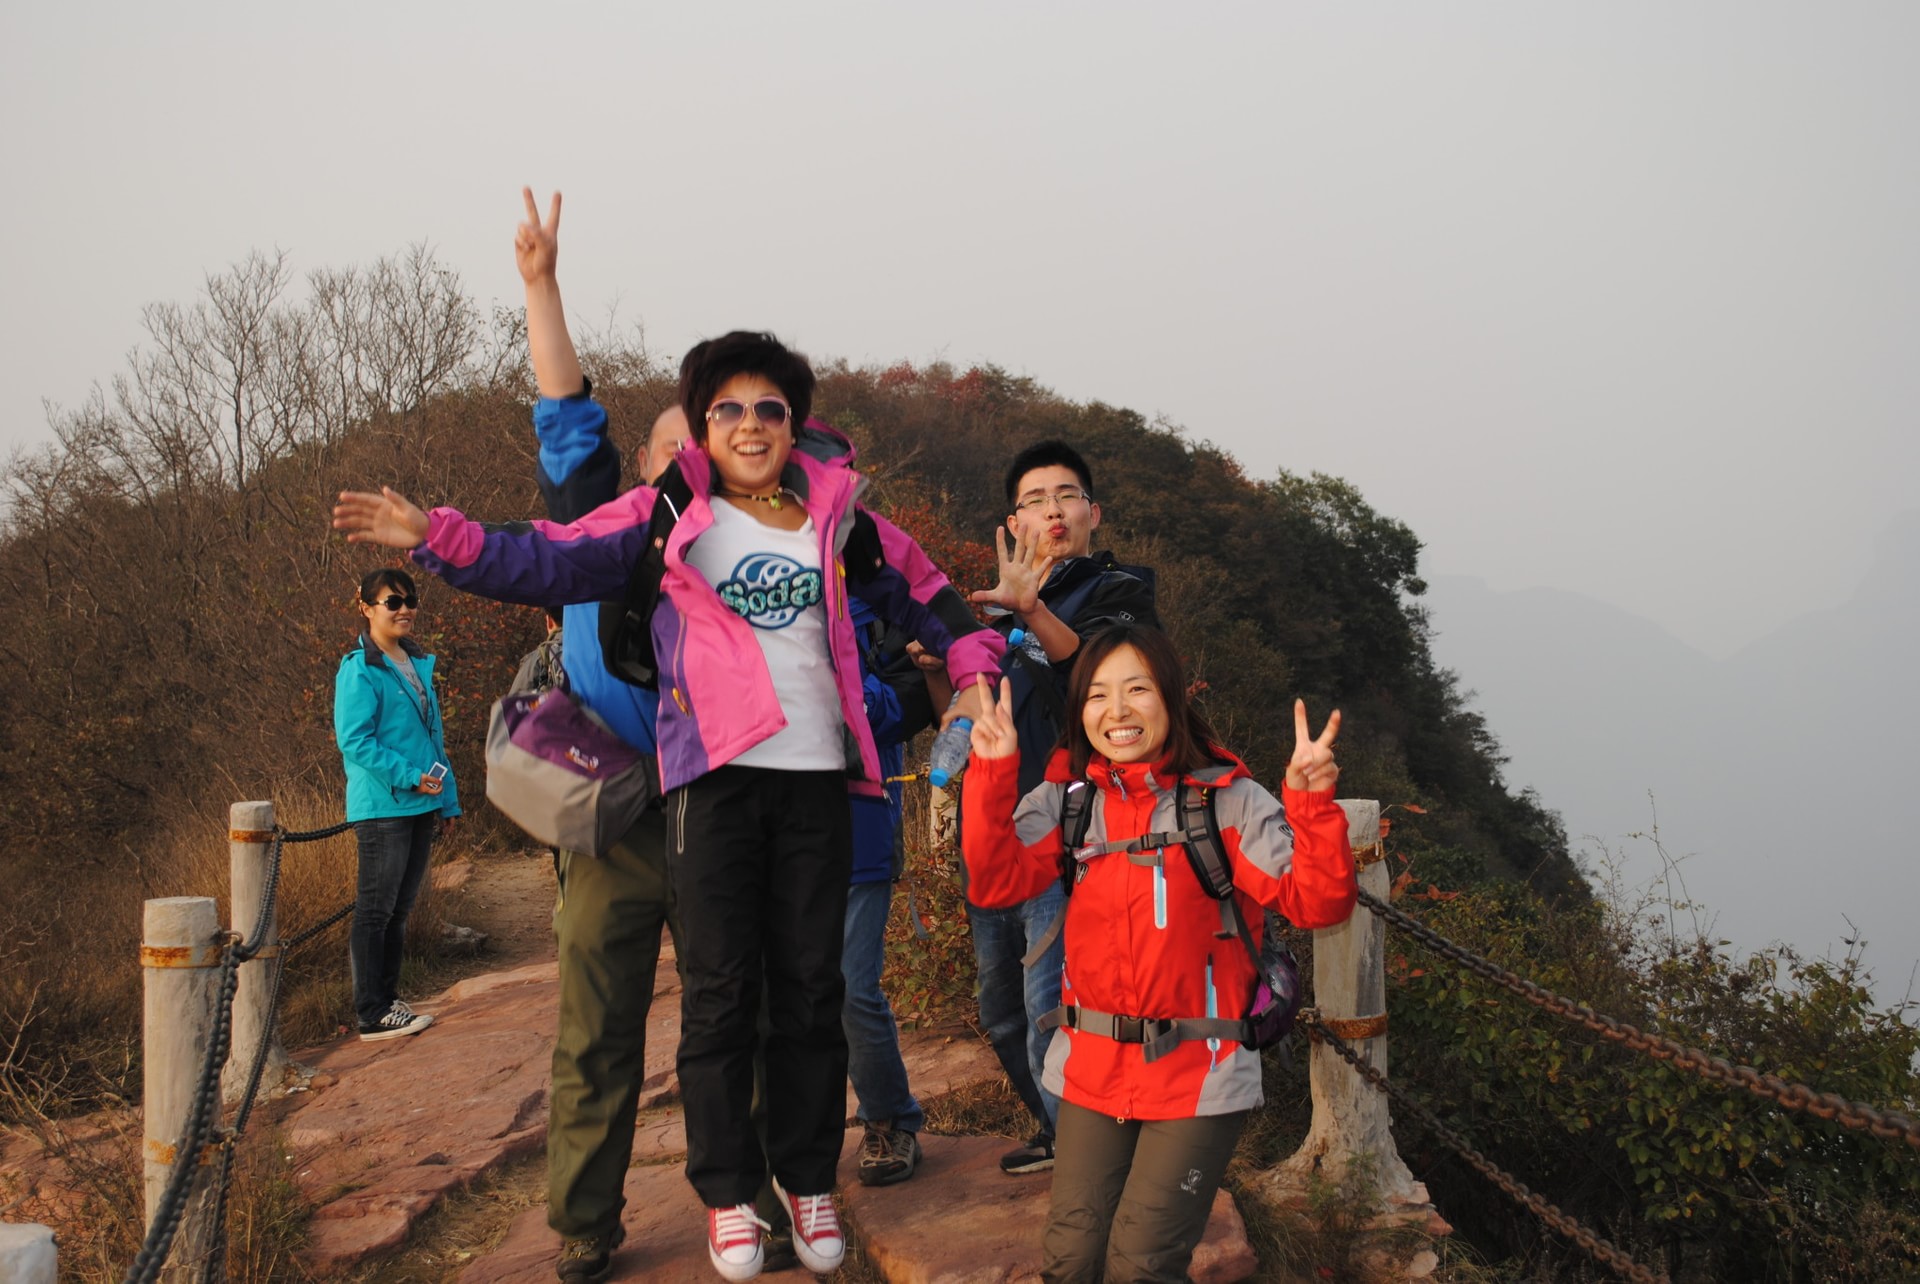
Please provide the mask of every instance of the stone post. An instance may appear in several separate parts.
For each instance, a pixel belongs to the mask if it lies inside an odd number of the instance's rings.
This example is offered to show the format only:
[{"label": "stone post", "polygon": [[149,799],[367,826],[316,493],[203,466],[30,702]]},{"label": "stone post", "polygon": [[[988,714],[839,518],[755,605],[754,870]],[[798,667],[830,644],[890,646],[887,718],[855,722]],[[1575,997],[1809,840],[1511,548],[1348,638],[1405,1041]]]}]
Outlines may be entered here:
[{"label": "stone post", "polygon": [[[224,942],[213,897],[175,897],[145,901],[141,961],[144,973],[144,1175],[146,1220],[151,1225],[175,1162],[175,1149],[184,1129],[214,1028]],[[198,1279],[214,1238],[211,1150],[183,1160],[198,1165],[161,1279],[181,1284]]]},{"label": "stone post", "polygon": [[26,1223],[0,1223],[0,1279],[13,1284],[57,1284],[57,1258],[53,1232],[48,1226]]},{"label": "stone post", "polygon": [[[260,952],[239,966],[230,1056],[223,1075],[223,1100],[235,1102],[244,1090],[261,1037],[268,1025],[270,998],[281,963],[276,910],[270,912]],[[275,819],[274,805],[269,801],[233,803],[230,810],[230,914],[233,932],[243,941],[250,940],[255,932],[267,873]],[[261,1081],[262,1091],[269,1093],[283,1084],[289,1062],[277,1032],[267,1050]]]},{"label": "stone post", "polygon": [[[1339,1182],[1356,1159],[1368,1161],[1379,1196],[1389,1209],[1427,1205],[1428,1197],[1399,1156],[1390,1131],[1389,1100],[1327,1046],[1317,1042],[1311,1045],[1309,1078],[1313,1111],[1311,1127],[1301,1148],[1274,1170],[1273,1185],[1303,1191],[1313,1173],[1330,1182]],[[1344,923],[1313,932],[1314,1004],[1323,1022],[1359,1055],[1384,1074],[1388,1072],[1384,972],[1385,923],[1361,906]],[[1389,877],[1383,861],[1379,802],[1372,800],[1339,800],[1348,815],[1350,841],[1357,862],[1360,887],[1385,901],[1389,895]]]}]

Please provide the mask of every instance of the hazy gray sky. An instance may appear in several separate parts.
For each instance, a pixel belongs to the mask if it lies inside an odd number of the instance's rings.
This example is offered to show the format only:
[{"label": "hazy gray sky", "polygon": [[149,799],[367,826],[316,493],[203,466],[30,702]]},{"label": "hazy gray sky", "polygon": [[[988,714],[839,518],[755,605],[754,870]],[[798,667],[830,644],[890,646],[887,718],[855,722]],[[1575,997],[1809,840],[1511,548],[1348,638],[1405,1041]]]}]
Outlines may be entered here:
[{"label": "hazy gray sky", "polygon": [[1920,388],[1919,7],[1907,4],[998,5],[468,3],[10,6],[0,24],[0,155],[14,195],[0,205],[7,254],[0,434],[9,445],[45,440],[42,398],[73,406],[137,343],[143,302],[192,299],[203,277],[257,248],[286,248],[298,269],[350,265],[427,240],[483,302],[519,303],[509,245],[522,182],[567,193],[561,274],[575,319],[641,323],[660,352],[736,324],[771,327],[816,356],[998,363],[1078,398],[1128,405],[1232,450],[1258,476],[1282,467],[1342,474],[1427,541],[1429,570],[1578,591],[1648,617],[1717,656],[1808,609],[1840,602],[1865,574],[1873,534],[1914,502],[1912,408]]}]

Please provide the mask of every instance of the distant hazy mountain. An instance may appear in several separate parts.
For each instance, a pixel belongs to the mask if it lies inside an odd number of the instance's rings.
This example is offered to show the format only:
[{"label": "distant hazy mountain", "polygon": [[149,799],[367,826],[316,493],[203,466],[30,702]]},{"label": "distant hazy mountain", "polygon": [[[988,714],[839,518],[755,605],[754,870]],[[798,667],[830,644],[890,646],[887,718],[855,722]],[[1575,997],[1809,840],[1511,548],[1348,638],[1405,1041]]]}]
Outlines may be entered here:
[{"label": "distant hazy mountain", "polygon": [[1883,1003],[1904,997],[1920,951],[1920,843],[1904,804],[1920,787],[1920,682],[1915,673],[1916,639],[1920,639],[1920,511],[1898,519],[1879,539],[1873,568],[1857,592],[1839,607],[1802,616],[1727,660],[1716,663],[1650,622],[1593,599],[1547,588],[1497,594],[1476,578],[1435,576],[1429,595],[1438,661],[1459,673],[1509,755],[1508,784],[1534,787],[1564,818],[1576,849],[1623,851],[1637,880],[1660,868],[1650,843],[1626,837],[1657,822],[1667,853],[1687,857],[1680,868],[1694,899],[1709,907],[1717,934],[1749,948],[1780,939],[1811,955],[1844,953],[1849,918],[1871,944],[1867,956]]}]

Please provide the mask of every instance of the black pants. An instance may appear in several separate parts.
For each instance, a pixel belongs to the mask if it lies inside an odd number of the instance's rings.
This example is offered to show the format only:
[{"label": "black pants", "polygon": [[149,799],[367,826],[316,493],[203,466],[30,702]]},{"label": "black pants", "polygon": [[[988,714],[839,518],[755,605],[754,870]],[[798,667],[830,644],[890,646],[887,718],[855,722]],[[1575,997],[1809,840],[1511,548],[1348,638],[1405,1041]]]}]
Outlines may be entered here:
[{"label": "black pants", "polygon": [[[680,923],[682,1030],[677,1063],[688,1141],[687,1177],[708,1208],[751,1203],[767,1169],[795,1196],[831,1191],[844,1133],[847,1051],[842,1025],[841,940],[851,865],[851,830],[845,774],[724,766],[675,791],[668,799],[669,865]],[[764,1155],[752,1124],[753,1058],[763,975],[766,989],[767,1132]]]},{"label": "black pants", "polygon": [[1043,1239],[1043,1280],[1052,1284],[1179,1284],[1204,1231],[1217,1191],[1249,1112],[1165,1121],[1119,1120],[1061,1101],[1049,1220]]}]

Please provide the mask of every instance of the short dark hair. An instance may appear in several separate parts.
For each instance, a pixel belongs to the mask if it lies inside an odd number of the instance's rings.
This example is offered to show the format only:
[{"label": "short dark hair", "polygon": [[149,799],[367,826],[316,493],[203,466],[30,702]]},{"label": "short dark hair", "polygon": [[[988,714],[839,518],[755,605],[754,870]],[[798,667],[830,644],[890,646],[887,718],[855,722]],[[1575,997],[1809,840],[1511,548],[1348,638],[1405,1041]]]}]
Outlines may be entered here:
[{"label": "short dark hair", "polygon": [[1091,470],[1083,457],[1072,447],[1058,440],[1045,440],[1026,447],[1015,456],[1005,476],[1006,498],[1010,509],[1017,499],[1019,482],[1027,473],[1039,468],[1054,466],[1064,466],[1073,472],[1090,497],[1093,493],[1093,482]]},{"label": "short dark hair", "polygon": [[792,408],[791,428],[796,429],[809,418],[816,378],[806,358],[782,345],[770,332],[735,331],[700,343],[685,354],[680,371],[679,398],[694,439],[704,446],[707,439],[706,413],[721,386],[738,374],[756,374],[775,384]]},{"label": "short dark hair", "polygon": [[1141,623],[1119,623],[1095,633],[1081,645],[1070,675],[1067,725],[1063,735],[1075,779],[1084,777],[1094,751],[1081,718],[1097,667],[1118,649],[1131,645],[1145,661],[1168,714],[1169,723],[1165,759],[1171,773],[1190,774],[1214,761],[1217,737],[1207,721],[1190,700],[1180,658],[1170,639],[1160,630]]},{"label": "short dark hair", "polygon": [[380,568],[367,573],[360,582],[359,597],[361,602],[372,606],[377,600],[382,588],[389,587],[396,589],[404,596],[417,597],[415,582],[409,574],[397,568]]}]

